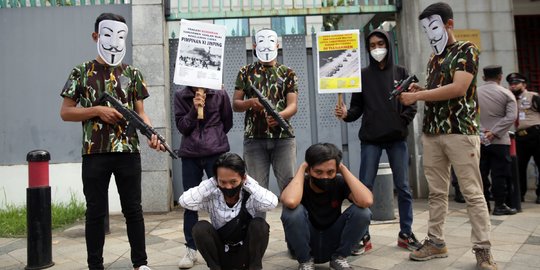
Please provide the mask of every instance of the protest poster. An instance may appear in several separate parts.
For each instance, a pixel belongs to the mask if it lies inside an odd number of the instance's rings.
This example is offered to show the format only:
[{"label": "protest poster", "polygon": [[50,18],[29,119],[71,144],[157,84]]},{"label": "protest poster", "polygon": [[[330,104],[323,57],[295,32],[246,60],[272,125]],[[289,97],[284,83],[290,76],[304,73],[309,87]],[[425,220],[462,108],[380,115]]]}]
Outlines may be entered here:
[{"label": "protest poster", "polygon": [[222,25],[217,25],[213,24],[187,20],[183,19],[181,23],[176,61],[175,63],[174,84],[213,89],[222,89],[222,75],[224,50],[226,34],[226,27]]},{"label": "protest poster", "polygon": [[361,92],[361,56],[359,48],[359,30],[341,30],[339,31],[330,31],[317,33],[317,52],[318,70],[317,75],[318,89],[318,93],[342,93]]}]

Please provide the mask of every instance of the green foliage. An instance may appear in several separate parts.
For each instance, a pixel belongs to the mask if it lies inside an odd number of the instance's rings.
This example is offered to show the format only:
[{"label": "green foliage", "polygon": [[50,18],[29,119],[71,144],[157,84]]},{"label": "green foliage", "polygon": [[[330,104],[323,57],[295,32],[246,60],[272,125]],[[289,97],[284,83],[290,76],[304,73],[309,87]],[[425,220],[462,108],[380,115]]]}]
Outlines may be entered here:
[{"label": "green foliage", "polygon": [[[4,209],[0,209],[0,237],[25,237],[27,228],[27,214],[26,207],[10,205],[8,204]],[[83,202],[77,200],[75,196],[72,194],[69,202],[65,203],[53,203],[51,208],[52,216],[52,229],[60,228],[73,223],[84,217],[85,211],[85,206]]]}]

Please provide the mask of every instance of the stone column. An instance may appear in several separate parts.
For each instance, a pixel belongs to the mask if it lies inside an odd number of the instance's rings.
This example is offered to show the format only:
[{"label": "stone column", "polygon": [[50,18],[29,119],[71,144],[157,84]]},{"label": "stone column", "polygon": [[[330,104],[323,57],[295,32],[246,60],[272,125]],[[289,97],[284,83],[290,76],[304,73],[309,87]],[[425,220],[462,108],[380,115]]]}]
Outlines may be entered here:
[{"label": "stone column", "polygon": [[[151,120],[153,127],[166,138],[171,146],[170,111],[168,61],[168,44],[166,34],[166,24],[164,14],[164,0],[132,0],[132,10],[133,64],[141,70],[144,76],[150,95],[144,102],[146,112]],[[142,174],[142,203],[144,212],[166,212],[170,210],[172,204],[171,159],[167,152],[158,152],[149,148],[145,137],[141,142]]]}]

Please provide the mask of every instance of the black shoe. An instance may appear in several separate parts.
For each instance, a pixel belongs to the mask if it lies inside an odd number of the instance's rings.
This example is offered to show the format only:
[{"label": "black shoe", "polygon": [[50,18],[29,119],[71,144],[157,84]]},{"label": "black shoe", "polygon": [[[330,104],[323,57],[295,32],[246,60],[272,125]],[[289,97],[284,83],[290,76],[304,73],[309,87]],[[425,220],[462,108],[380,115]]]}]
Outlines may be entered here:
[{"label": "black shoe", "polygon": [[493,215],[513,215],[517,213],[517,210],[513,208],[508,207],[506,204],[501,204],[503,205],[495,206],[495,207],[493,211]]},{"label": "black shoe", "polygon": [[454,201],[460,203],[464,203],[466,202],[462,194],[460,193],[462,192],[456,192],[454,197]]}]

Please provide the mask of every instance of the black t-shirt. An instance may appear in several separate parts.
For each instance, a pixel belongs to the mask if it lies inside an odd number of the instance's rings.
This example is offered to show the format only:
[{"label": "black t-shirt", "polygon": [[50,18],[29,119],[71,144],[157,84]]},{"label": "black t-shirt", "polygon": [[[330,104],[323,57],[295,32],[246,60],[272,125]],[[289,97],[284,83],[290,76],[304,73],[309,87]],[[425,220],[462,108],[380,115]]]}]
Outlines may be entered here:
[{"label": "black t-shirt", "polygon": [[307,210],[311,224],[318,230],[323,230],[328,228],[338,219],[341,214],[341,207],[344,199],[348,198],[350,191],[342,176],[338,174],[335,179],[336,183],[331,190],[321,193],[317,193],[312,190],[309,184],[310,182],[310,176],[305,174],[304,189],[301,203]]}]

